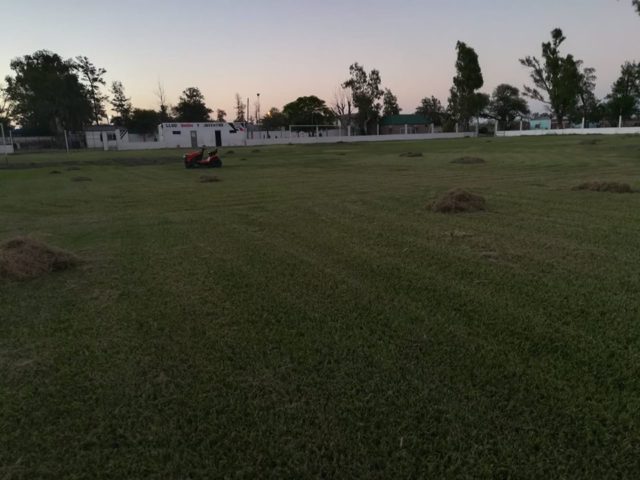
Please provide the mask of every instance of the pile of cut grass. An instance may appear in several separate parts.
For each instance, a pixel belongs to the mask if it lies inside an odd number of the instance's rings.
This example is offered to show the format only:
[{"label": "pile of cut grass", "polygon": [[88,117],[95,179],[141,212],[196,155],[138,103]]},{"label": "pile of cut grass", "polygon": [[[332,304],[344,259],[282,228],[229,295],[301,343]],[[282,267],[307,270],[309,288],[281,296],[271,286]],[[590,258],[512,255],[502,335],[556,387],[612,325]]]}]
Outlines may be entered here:
[{"label": "pile of cut grass", "polygon": [[459,188],[456,188],[448,191],[431,204],[431,208],[434,212],[443,213],[464,213],[482,211],[486,209],[486,202],[484,197]]},{"label": "pile of cut grass", "polygon": [[65,270],[78,265],[81,261],[77,256],[64,250],[49,246],[42,242],[28,237],[17,237],[0,244],[0,278],[5,278],[13,280],[26,280],[36,278],[52,272]]}]

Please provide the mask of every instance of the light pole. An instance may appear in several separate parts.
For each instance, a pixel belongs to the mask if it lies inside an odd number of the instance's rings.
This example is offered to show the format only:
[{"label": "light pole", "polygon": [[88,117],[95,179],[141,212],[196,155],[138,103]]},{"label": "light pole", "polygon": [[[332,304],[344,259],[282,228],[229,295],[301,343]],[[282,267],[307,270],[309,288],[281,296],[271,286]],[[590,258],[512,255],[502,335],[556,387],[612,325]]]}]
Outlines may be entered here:
[{"label": "light pole", "polygon": [[260,93],[257,93],[256,115],[256,125],[259,125],[260,121]]}]

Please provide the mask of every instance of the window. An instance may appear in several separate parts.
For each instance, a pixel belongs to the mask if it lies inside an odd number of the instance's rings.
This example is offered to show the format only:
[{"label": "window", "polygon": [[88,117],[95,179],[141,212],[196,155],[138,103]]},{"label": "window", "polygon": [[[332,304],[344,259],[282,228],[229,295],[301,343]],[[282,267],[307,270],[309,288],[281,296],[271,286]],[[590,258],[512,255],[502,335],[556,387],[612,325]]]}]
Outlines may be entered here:
[{"label": "window", "polygon": [[181,131],[172,131],[172,134],[175,135],[181,135]]},{"label": "window", "polygon": [[107,133],[107,141],[116,141],[116,134],[114,133]]}]

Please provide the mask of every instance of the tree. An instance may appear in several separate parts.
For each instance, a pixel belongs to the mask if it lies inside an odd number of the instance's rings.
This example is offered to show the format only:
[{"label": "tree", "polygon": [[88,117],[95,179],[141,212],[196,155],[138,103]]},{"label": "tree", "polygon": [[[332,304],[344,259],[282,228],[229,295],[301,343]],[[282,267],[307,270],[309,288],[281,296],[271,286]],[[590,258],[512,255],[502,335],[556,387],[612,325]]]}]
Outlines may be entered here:
[{"label": "tree", "polygon": [[361,131],[366,134],[372,123],[378,119],[382,105],[378,102],[384,96],[381,86],[381,79],[379,71],[374,69],[367,75],[365,69],[356,62],[350,66],[349,70],[350,74],[350,78],[342,84],[343,88],[349,88],[352,93],[352,98],[353,104],[358,111],[357,116],[358,121]]},{"label": "tree", "polygon": [[160,118],[160,113],[151,109],[139,109],[135,108],[131,114],[128,122],[126,126],[131,132],[144,135],[156,134],[158,128],[158,124],[161,123]]},{"label": "tree", "polygon": [[483,76],[479,63],[478,56],[474,49],[463,42],[458,41],[456,47],[457,52],[456,69],[456,75],[453,79],[453,86],[451,87],[449,101],[449,109],[455,119],[464,126],[462,127],[468,130],[470,118],[479,116],[488,103],[488,96],[477,92],[484,84]]},{"label": "tree", "polygon": [[0,83],[0,123],[4,125],[7,128],[11,126],[11,122],[8,102],[8,98],[5,87]]},{"label": "tree", "polygon": [[169,106],[167,102],[166,92],[162,83],[158,81],[157,90],[154,92],[158,100],[159,104],[159,117],[160,123],[165,123],[170,121],[171,117],[169,114]]},{"label": "tree", "polygon": [[219,109],[217,109],[216,112],[216,120],[219,122],[223,122],[227,121],[225,119],[227,114],[225,110]]},{"label": "tree", "polygon": [[64,60],[59,55],[41,49],[33,54],[11,60],[10,67],[15,76],[6,76],[6,94],[11,104],[13,119],[24,128],[35,134],[61,133],[65,130],[79,130],[92,119],[92,107],[87,90],[78,78],[73,60]]},{"label": "tree", "polygon": [[640,0],[633,0],[632,3],[635,7],[639,15],[640,15]]},{"label": "tree", "polygon": [[620,76],[613,85],[610,93],[606,98],[606,110],[612,123],[617,124],[619,116],[625,119],[638,113],[640,109],[640,64],[635,62],[626,62],[622,65]]},{"label": "tree", "polygon": [[105,103],[109,98],[101,92],[101,88],[106,85],[104,77],[106,70],[95,66],[85,55],[76,57],[75,67],[80,74],[80,78],[85,84],[87,88],[92,107],[92,120],[97,126],[102,119],[106,117]]},{"label": "tree", "polygon": [[287,116],[281,112],[278,108],[273,107],[265,115],[262,120],[262,127],[267,130],[274,130],[286,127],[289,123]]},{"label": "tree", "polygon": [[542,61],[535,57],[528,56],[520,60],[521,64],[531,70],[531,78],[535,87],[524,86],[524,95],[548,105],[561,128],[565,117],[575,111],[578,105],[580,93],[584,91],[584,78],[580,71],[581,61],[576,61],[572,55],[562,56],[559,48],[566,39],[561,29],[554,29],[551,33],[552,38],[551,42],[542,43]]},{"label": "tree", "polygon": [[[594,68],[587,67],[579,72],[579,81],[578,104],[576,112],[572,115],[573,121],[580,121],[583,119],[587,121],[595,121],[600,120],[602,110],[599,102],[595,95],[596,77]],[[582,61],[576,61],[579,70],[582,64]]]},{"label": "tree", "polygon": [[294,101],[289,103],[283,107],[283,113],[288,119],[291,125],[326,125],[333,121],[334,117],[333,113],[327,106],[325,101],[315,96],[304,96],[298,98]]},{"label": "tree", "polygon": [[384,90],[383,101],[383,116],[385,117],[400,114],[401,108],[399,107],[397,97],[393,94],[391,90],[387,88]]},{"label": "tree", "polygon": [[425,117],[431,121],[435,126],[440,127],[444,125],[447,114],[439,99],[433,96],[429,97],[426,97],[421,100],[421,104],[417,107],[415,113]]},{"label": "tree", "polygon": [[204,97],[200,90],[196,87],[189,87],[183,91],[178,103],[173,110],[177,120],[187,122],[201,122],[208,121],[210,118],[211,109],[206,106]]},{"label": "tree", "polygon": [[235,97],[236,101],[236,117],[234,121],[237,122],[244,122],[246,121],[245,114],[245,106],[243,101],[239,93],[236,93]]},{"label": "tree", "polygon": [[519,117],[529,114],[530,112],[526,99],[521,96],[518,88],[514,86],[506,84],[501,84],[496,87],[491,97],[488,109],[487,116],[496,120],[501,128],[506,129]]},{"label": "tree", "polygon": [[334,94],[334,102],[331,108],[335,116],[340,122],[341,126],[346,127],[350,126],[352,121],[352,98],[351,93],[348,88],[338,87]]},{"label": "tree", "polygon": [[110,102],[113,110],[117,115],[117,117],[111,119],[114,125],[123,126],[128,124],[132,110],[132,105],[130,99],[126,96],[123,84],[119,81],[112,82],[110,90],[113,96]]}]

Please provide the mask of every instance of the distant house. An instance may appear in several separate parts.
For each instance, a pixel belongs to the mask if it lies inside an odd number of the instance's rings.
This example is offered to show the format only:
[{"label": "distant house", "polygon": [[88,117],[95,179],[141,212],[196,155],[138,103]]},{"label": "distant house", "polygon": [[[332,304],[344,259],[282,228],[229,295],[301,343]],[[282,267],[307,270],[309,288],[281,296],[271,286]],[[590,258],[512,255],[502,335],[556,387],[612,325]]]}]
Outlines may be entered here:
[{"label": "distant house", "polygon": [[428,118],[418,114],[401,114],[383,117],[379,123],[381,135],[402,134],[431,133],[431,122]]},{"label": "distant house", "polygon": [[127,135],[127,130],[113,125],[94,125],[85,127],[84,131],[86,139],[87,148],[104,148],[105,143],[106,141],[108,149],[116,149],[119,142],[122,139]]},{"label": "distant house", "polygon": [[550,118],[536,118],[534,119],[530,119],[529,121],[531,131],[532,130],[550,130],[552,122]]}]

